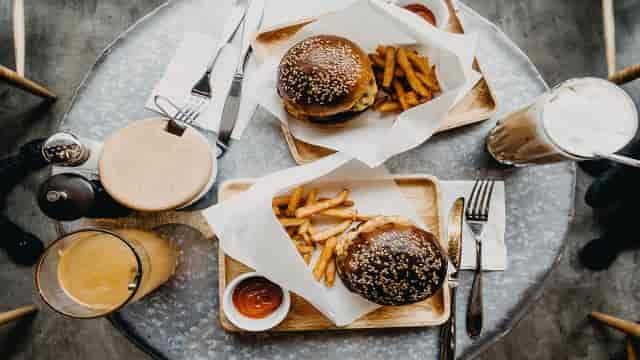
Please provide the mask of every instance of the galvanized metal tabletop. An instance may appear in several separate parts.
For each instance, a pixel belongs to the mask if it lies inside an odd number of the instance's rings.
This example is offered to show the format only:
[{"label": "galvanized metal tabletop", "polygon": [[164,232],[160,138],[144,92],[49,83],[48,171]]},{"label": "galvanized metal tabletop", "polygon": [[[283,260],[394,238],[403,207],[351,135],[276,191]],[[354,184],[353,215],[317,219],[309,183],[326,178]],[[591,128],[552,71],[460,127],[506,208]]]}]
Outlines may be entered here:
[{"label": "galvanized metal tabletop", "polygon": [[[483,172],[505,180],[507,192],[507,233],[508,267],[506,271],[487,273],[484,278],[485,331],[480,340],[473,342],[460,330],[458,338],[458,352],[461,357],[471,357],[509,331],[526,312],[539,295],[547,275],[557,262],[572,218],[575,175],[575,164],[568,163],[516,170],[499,168],[490,159],[484,149],[484,137],[498,118],[528,103],[545,90],[547,86],[527,57],[496,27],[459,2],[458,11],[466,31],[480,34],[478,59],[487,78],[497,95],[499,110],[494,118],[479,124],[437,135],[425,144],[389,160],[386,165],[392,173],[430,173],[442,179],[471,179]],[[189,227],[168,225],[164,231],[191,244],[186,251],[186,264],[175,278],[152,295],[124,309],[120,315],[137,335],[143,338],[161,354],[172,359],[205,359],[222,357],[242,359],[273,358],[396,358],[409,359],[438,358],[438,329],[430,328],[271,334],[231,334],[223,331],[218,320],[217,267],[217,246]],[[153,115],[143,106],[154,84],[159,80],[185,33],[193,31],[216,35],[222,28],[230,1],[222,3],[203,0],[185,0],[165,4],[140,21],[111,44],[86,76],[61,124],[61,128],[83,137],[101,140],[129,122]],[[218,182],[239,177],[256,177],[295,165],[280,131],[279,122],[265,111],[259,110],[240,141],[235,141],[219,164]],[[458,297],[458,328],[464,329],[464,313],[471,283],[471,273],[464,273]],[[217,186],[198,206],[204,207],[216,202]],[[215,135],[207,134],[212,142]]]}]

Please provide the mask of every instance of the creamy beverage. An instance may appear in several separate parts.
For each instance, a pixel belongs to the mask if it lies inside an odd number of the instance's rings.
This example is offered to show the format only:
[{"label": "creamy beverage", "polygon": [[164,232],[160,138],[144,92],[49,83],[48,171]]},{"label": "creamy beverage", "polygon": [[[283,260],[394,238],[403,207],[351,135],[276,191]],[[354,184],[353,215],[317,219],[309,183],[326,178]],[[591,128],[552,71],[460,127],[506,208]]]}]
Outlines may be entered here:
[{"label": "creamy beverage", "polygon": [[[106,233],[87,233],[61,251],[58,267],[58,278],[62,288],[70,298],[82,305],[93,308],[102,309],[111,309],[123,304],[131,295],[134,289],[130,288],[130,284],[135,283],[138,272],[138,260],[127,244]],[[120,234],[143,249],[150,265],[148,270],[144,268],[144,263],[147,259],[141,259],[143,270],[141,283],[132,300],[136,301],[149,293],[168,280],[174,270],[176,262],[176,256],[175,251],[166,240],[150,232],[135,230],[118,230]]]},{"label": "creamy beverage", "polygon": [[157,288],[168,280],[174,272],[177,262],[178,251],[173,242],[167,240],[149,231],[126,229],[111,231],[96,229],[88,229],[66,235],[49,246],[41,258],[36,270],[36,284],[38,291],[47,304],[63,314],[78,318],[92,318],[106,315],[133,301],[137,301]]},{"label": "creamy beverage", "polygon": [[605,80],[593,78],[570,79],[543,96],[527,107],[512,114],[500,121],[487,137],[487,147],[492,156],[501,163],[519,166],[550,163],[567,160],[586,160],[596,158],[598,154],[611,154],[621,149],[634,137],[637,129],[637,111],[631,98],[620,88]]}]

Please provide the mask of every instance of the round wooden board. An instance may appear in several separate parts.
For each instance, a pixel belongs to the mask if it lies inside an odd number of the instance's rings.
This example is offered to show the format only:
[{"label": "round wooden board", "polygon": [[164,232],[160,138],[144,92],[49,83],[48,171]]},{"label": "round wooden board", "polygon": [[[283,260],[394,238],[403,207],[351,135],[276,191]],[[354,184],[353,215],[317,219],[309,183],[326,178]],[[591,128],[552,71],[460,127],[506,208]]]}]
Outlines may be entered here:
[{"label": "round wooden board", "polygon": [[99,162],[99,171],[101,180],[107,192],[117,201],[130,208],[141,211],[159,211],[173,209],[187,203],[200,194],[210,180],[213,163],[212,154],[207,140],[194,129],[188,128],[182,136],[173,135],[165,130],[167,121],[159,118],[152,118],[133,122],[110,136],[105,142]]}]

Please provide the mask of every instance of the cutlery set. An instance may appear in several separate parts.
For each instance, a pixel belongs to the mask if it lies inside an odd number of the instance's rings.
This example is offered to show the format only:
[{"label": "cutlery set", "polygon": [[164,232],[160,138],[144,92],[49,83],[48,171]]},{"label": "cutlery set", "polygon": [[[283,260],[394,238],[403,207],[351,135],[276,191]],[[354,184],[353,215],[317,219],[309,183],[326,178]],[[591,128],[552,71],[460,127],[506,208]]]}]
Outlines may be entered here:
[{"label": "cutlery set", "polygon": [[231,85],[225,100],[217,139],[218,157],[222,156],[226,150],[239,113],[242,93],[245,68],[249,57],[252,51],[251,40],[258,30],[262,21],[264,10],[264,0],[251,0],[250,3],[241,4],[237,1],[233,6],[230,16],[223,29],[221,40],[214,52],[212,58],[200,79],[195,82],[183,106],[179,107],[165,97],[157,95],[154,100],[157,106],[167,115],[169,114],[160,103],[160,100],[167,102],[178,111],[171,117],[167,130],[177,135],[181,135],[187,126],[195,123],[215,95],[211,88],[212,72],[224,47],[231,43],[239,29],[240,31],[239,53],[236,67]]},{"label": "cutlery set", "polygon": [[455,359],[456,347],[456,289],[459,283],[458,279],[461,268],[463,222],[464,218],[474,237],[476,254],[476,262],[472,287],[466,317],[466,331],[470,338],[474,339],[480,336],[483,324],[482,271],[482,238],[484,234],[484,226],[488,223],[491,200],[495,184],[495,180],[485,180],[477,179],[474,184],[466,205],[463,197],[456,199],[450,209],[448,227],[448,247],[447,251],[452,268],[449,274],[449,285],[451,292],[451,315],[448,321],[442,326],[440,336],[440,360],[447,360]]}]

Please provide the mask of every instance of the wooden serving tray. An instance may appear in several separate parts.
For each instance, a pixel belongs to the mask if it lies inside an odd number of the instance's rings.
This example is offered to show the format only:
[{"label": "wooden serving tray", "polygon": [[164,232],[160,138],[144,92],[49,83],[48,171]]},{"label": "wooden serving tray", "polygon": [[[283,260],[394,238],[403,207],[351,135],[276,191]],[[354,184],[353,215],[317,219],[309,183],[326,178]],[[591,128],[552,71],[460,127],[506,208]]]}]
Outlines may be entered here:
[{"label": "wooden serving tray", "polygon": [[[440,325],[448,319],[450,314],[450,292],[446,279],[444,286],[436,295],[422,302],[410,305],[400,306],[384,306],[344,327],[337,327],[310,304],[295,294],[291,293],[291,310],[283,322],[270,331],[299,331],[345,329],[381,328],[398,327],[419,327]],[[418,213],[426,224],[438,237],[442,246],[446,248],[442,234],[441,217],[439,213],[439,206],[441,202],[440,192],[437,178],[425,175],[407,175],[394,178],[403,193],[415,207]],[[227,256],[220,247],[218,264],[220,305],[227,284],[240,274],[254,270]],[[219,201],[223,201],[248,189],[252,184],[253,180],[232,180],[221,185],[219,192]],[[222,326],[225,330],[234,332],[243,331],[231,324],[220,307],[219,317]]]},{"label": "wooden serving tray", "polygon": [[[489,118],[496,112],[497,106],[496,98],[480,67],[478,61],[474,58],[473,69],[481,73],[482,77],[471,91],[463,98],[457,104],[449,113],[443,125],[436,133],[483,121]],[[254,43],[254,50],[257,58],[260,62],[265,59],[276,50],[281,48],[284,41],[292,36],[304,26],[310,23],[314,19],[308,19],[295,24],[289,24],[279,28],[269,30],[258,35]],[[282,130],[294,160],[299,164],[307,163],[334,153],[333,150],[306,143],[294,138],[286,127],[282,125]],[[463,34],[464,32],[452,0],[445,0],[450,14],[448,26],[446,30],[453,33]]]}]

